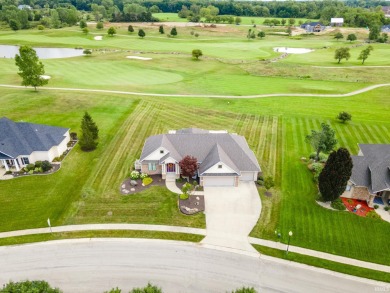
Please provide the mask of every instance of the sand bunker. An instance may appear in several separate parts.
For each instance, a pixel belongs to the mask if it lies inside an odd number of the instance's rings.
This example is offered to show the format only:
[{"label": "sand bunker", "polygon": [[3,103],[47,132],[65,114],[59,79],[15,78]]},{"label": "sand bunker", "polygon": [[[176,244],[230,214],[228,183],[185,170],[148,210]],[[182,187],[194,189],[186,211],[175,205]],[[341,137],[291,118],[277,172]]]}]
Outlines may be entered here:
[{"label": "sand bunker", "polygon": [[276,52],[278,52],[292,54],[302,54],[309,53],[315,50],[304,48],[296,48],[280,47],[276,47],[273,50]]},{"label": "sand bunker", "polygon": [[51,76],[45,75],[40,75],[40,78],[46,80],[52,79],[51,78]]},{"label": "sand bunker", "polygon": [[94,40],[101,41],[103,37],[104,36],[96,36],[95,35]]},{"label": "sand bunker", "polygon": [[144,60],[152,60],[152,58],[147,57],[133,56],[127,56],[125,57],[129,59]]}]

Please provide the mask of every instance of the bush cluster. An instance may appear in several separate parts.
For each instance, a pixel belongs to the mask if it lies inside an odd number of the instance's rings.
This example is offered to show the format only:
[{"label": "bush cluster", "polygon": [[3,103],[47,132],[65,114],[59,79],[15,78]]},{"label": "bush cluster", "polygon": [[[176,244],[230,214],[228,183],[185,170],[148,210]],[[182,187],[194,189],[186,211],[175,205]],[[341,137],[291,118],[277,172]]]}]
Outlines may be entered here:
[{"label": "bush cluster", "polygon": [[152,183],[153,181],[153,179],[149,177],[144,177],[142,180],[143,185],[146,186]]},{"label": "bush cluster", "polygon": [[373,210],[369,212],[366,214],[366,217],[371,218],[377,219],[381,219],[381,217]]},{"label": "bush cluster", "polygon": [[23,173],[27,172],[30,174],[36,173],[40,173],[49,171],[52,167],[51,163],[48,161],[36,161],[35,164],[29,164],[20,171]]},{"label": "bush cluster", "polygon": [[[319,161],[323,163],[325,163],[328,158],[328,155],[324,154],[325,153],[320,153],[319,156]],[[314,152],[310,154],[309,158],[313,160],[315,160],[316,156],[316,153]]]},{"label": "bush cluster", "polygon": [[341,211],[345,210],[345,206],[340,198],[337,199],[331,202],[331,207],[337,210],[341,210]]}]

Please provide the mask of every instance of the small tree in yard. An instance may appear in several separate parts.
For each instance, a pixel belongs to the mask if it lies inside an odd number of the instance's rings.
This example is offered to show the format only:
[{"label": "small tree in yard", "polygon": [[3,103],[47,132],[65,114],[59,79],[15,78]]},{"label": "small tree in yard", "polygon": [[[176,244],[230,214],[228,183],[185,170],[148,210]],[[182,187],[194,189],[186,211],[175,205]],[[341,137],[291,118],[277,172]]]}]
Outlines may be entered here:
[{"label": "small tree in yard", "polygon": [[100,29],[98,30],[103,29],[103,26],[104,28],[103,22],[98,22],[96,25],[96,29]]},{"label": "small tree in yard", "polygon": [[88,112],[85,112],[85,113],[82,119],[81,126],[81,136],[79,142],[82,150],[86,151],[90,151],[96,149],[98,142],[97,142],[99,130],[96,124],[91,117]]},{"label": "small tree in yard", "polygon": [[134,31],[134,29],[132,25],[129,25],[128,28],[128,32],[133,33]]},{"label": "small tree in yard", "polygon": [[83,53],[85,56],[90,56],[92,54],[92,50],[90,49],[85,49],[84,48]]},{"label": "small tree in yard", "polygon": [[84,34],[88,34],[89,33],[89,29],[86,27],[85,26],[82,30],[82,31]]},{"label": "small tree in yard", "polygon": [[260,31],[257,36],[262,39],[263,38],[265,37],[265,32],[261,31]]},{"label": "small tree in yard", "polygon": [[352,117],[351,114],[348,113],[344,111],[345,112],[340,112],[336,118],[342,122],[342,123],[346,123],[346,122],[351,120]]},{"label": "small tree in yard", "polygon": [[336,40],[337,38],[337,41],[340,39],[344,38],[343,34],[341,32],[337,32],[334,37]]},{"label": "small tree in yard", "polygon": [[139,29],[138,34],[139,37],[144,38],[146,35],[143,29]]},{"label": "small tree in yard", "polygon": [[201,57],[203,55],[201,50],[199,49],[194,49],[192,52],[192,56],[198,60],[200,56]]},{"label": "small tree in yard", "polygon": [[373,49],[373,47],[372,46],[368,46],[368,47],[362,50],[358,58],[358,60],[362,60],[362,64],[364,64],[365,60],[368,58],[370,54]]},{"label": "small tree in yard", "polygon": [[318,162],[320,152],[327,153],[328,153],[333,150],[336,145],[337,145],[337,140],[335,137],[335,131],[327,124],[322,122],[321,126],[321,130],[318,131],[314,130],[311,131],[311,134],[306,136],[306,141],[309,142],[314,149],[316,153],[316,156],[315,158]]},{"label": "small tree in yard", "polygon": [[160,25],[159,28],[159,32],[160,34],[164,34],[165,32],[164,33],[164,29],[163,25]]},{"label": "small tree in yard", "polygon": [[173,36],[177,36],[177,32],[176,27],[173,27],[171,30],[170,35]]},{"label": "small tree in yard", "polygon": [[116,31],[115,27],[110,27],[107,32],[109,36],[111,36],[112,37],[115,33],[116,35]]},{"label": "small tree in yard", "polygon": [[18,75],[22,78],[22,85],[27,86],[33,86],[36,90],[38,86],[42,86],[48,83],[48,79],[43,79],[41,76],[45,74],[44,65],[40,62],[35,50],[28,46],[21,46],[19,49],[19,55],[15,55],[15,62],[19,69]]},{"label": "small tree in yard", "polygon": [[86,21],[82,19],[81,21],[80,19],[79,25],[81,29],[88,27],[87,26],[87,25]]},{"label": "small tree in yard", "polygon": [[265,187],[267,191],[273,187],[274,187],[275,183],[274,184],[274,180],[272,176],[267,176],[264,180],[264,187]]},{"label": "small tree in yard", "polygon": [[353,163],[350,154],[348,150],[344,148],[340,148],[336,151],[333,151],[330,155],[319,177],[319,189],[322,196],[325,201],[333,201],[337,199],[344,192],[349,179],[351,178]]},{"label": "small tree in yard", "polygon": [[355,34],[350,34],[347,36],[347,40],[351,42],[357,40],[357,38]]},{"label": "small tree in yard", "polygon": [[196,171],[198,168],[197,159],[194,157],[187,155],[179,162],[180,170],[181,170],[181,174],[186,177],[191,177],[195,175]]},{"label": "small tree in yard", "polygon": [[348,60],[350,57],[349,48],[345,47],[341,47],[341,48],[336,49],[334,58],[337,60],[338,60],[338,64],[340,63],[342,59],[344,59]]}]

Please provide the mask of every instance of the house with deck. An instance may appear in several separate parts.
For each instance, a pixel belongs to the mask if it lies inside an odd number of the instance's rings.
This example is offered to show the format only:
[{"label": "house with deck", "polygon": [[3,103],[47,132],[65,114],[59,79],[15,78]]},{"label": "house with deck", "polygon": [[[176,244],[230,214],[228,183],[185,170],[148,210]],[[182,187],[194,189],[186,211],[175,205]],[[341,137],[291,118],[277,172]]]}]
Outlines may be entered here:
[{"label": "house with deck", "polygon": [[6,172],[13,168],[18,171],[23,167],[31,163],[35,163],[37,161],[47,161],[52,162],[54,158],[62,155],[67,149],[67,143],[70,141],[69,128],[66,128],[50,126],[25,122],[15,122],[5,117],[0,118],[0,168],[5,168]]},{"label": "house with deck", "polygon": [[341,195],[342,197],[353,198],[367,201],[367,203],[371,208],[375,204],[389,204],[390,196],[390,144],[359,144],[360,150],[358,156],[352,156],[353,164],[352,175],[349,181],[345,192]]},{"label": "house with deck", "polygon": [[306,30],[306,32],[311,33],[316,32],[320,32],[324,31],[326,27],[320,22],[311,22],[303,24],[302,23],[301,28],[302,28]]},{"label": "house with deck", "polygon": [[199,180],[199,184],[203,186],[238,186],[241,181],[256,181],[261,170],[257,160],[254,154],[247,144],[246,139],[242,136],[224,131],[216,131],[193,128],[186,128],[188,129],[173,130],[166,134],[155,135],[148,138],[145,143],[140,158],[136,163],[136,169],[140,169],[144,173],[151,175],[156,174],[161,174],[162,178],[168,180],[174,180],[180,177],[180,169],[179,162],[187,155],[195,157],[198,163],[198,168],[196,176]]}]

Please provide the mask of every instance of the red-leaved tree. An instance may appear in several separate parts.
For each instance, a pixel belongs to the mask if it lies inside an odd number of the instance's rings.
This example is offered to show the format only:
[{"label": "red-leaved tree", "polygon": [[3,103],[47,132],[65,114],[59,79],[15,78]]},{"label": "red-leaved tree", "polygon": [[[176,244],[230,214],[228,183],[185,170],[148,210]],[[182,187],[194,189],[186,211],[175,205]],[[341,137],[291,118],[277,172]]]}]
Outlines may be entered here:
[{"label": "red-leaved tree", "polygon": [[181,167],[181,172],[183,176],[187,176],[191,177],[194,176],[197,169],[197,159],[194,157],[188,155],[184,157],[183,158],[179,163],[180,169]]}]

